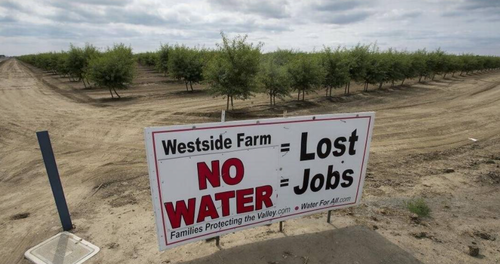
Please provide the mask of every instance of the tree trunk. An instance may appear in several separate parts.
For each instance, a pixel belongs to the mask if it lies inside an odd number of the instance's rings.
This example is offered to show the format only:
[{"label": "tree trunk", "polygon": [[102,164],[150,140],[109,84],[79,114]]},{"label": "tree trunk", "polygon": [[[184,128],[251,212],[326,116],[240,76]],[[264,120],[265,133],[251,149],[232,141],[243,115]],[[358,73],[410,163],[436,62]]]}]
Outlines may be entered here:
[{"label": "tree trunk", "polygon": [[117,92],[115,88],[113,86],[113,89],[118,98],[120,99],[121,97]]},{"label": "tree trunk", "polygon": [[112,98],[114,98],[114,95],[113,95],[111,87],[109,87],[109,91]]},{"label": "tree trunk", "polygon": [[350,94],[350,80],[348,83],[348,89],[347,93]]},{"label": "tree trunk", "polygon": [[330,87],[329,96],[332,97],[332,93],[333,87]]},{"label": "tree trunk", "polygon": [[194,91],[191,80],[190,83],[189,81],[190,85],[191,91]]},{"label": "tree trunk", "polygon": [[394,80],[392,80],[391,88],[392,87],[394,87]]},{"label": "tree trunk", "polygon": [[234,110],[233,97],[232,95],[231,97],[231,106],[232,110]]},{"label": "tree trunk", "polygon": [[189,91],[188,86],[188,82],[185,82],[186,91]]},{"label": "tree trunk", "polygon": [[444,73],[443,79],[447,78],[446,77],[446,74],[448,73]]},{"label": "tree trunk", "polygon": [[89,81],[88,79],[84,78],[83,80],[85,84],[85,80],[87,82],[88,86],[88,88],[91,88],[92,86]]},{"label": "tree trunk", "polygon": [[300,90],[298,90],[298,96],[297,101],[301,100],[300,99]]},{"label": "tree trunk", "polygon": [[401,86],[403,86],[405,81],[405,77],[402,81]]},{"label": "tree trunk", "polygon": [[303,90],[302,95],[302,101],[305,101],[305,90]]},{"label": "tree trunk", "polygon": [[380,82],[379,87],[380,90],[382,88],[383,82]]},{"label": "tree trunk", "polygon": [[271,92],[269,94],[270,100],[270,104],[272,107],[273,103],[273,97]]},{"label": "tree trunk", "polygon": [[276,104],[276,95],[273,95],[273,103],[275,107]]},{"label": "tree trunk", "polygon": [[419,78],[419,84],[421,82],[422,76],[421,74]]},{"label": "tree trunk", "polygon": [[226,109],[228,112],[229,108],[229,95],[227,95],[227,105]]},{"label": "tree trunk", "polygon": [[85,82],[85,79],[81,79],[83,83],[85,88],[87,88],[87,86]]},{"label": "tree trunk", "polygon": [[348,83],[345,84],[345,89],[344,94],[347,94],[347,89]]}]

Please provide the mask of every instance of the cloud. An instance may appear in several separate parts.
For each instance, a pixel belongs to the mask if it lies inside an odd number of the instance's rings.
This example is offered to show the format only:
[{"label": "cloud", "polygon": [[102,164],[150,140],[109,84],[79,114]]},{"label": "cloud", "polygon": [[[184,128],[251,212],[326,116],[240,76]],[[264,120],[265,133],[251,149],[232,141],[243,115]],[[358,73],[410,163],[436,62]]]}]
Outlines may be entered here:
[{"label": "cloud", "polygon": [[500,9],[500,1],[494,0],[466,0],[462,7],[462,9],[469,10],[483,10]]},{"label": "cloud", "polygon": [[409,11],[401,9],[392,9],[380,15],[381,18],[383,19],[400,21],[401,20],[405,20],[414,19],[420,17],[424,14],[424,12],[420,10],[413,10]]},{"label": "cloud", "polygon": [[482,17],[477,18],[492,19],[490,17],[497,18],[500,13],[500,1],[494,0],[466,0],[455,5],[455,8],[446,11],[442,13],[442,16],[447,17],[466,17],[472,14],[476,14],[476,15],[480,14]]},{"label": "cloud", "polygon": [[242,0],[74,0],[0,0],[0,50],[12,54],[67,49],[70,42],[80,45],[88,41],[101,48],[122,42],[140,51],[156,49],[160,43],[174,43],[212,47],[220,40],[220,30],[231,36],[248,34],[249,40],[258,41],[265,40],[264,50],[269,51],[278,47],[307,50],[320,49],[323,45],[348,46],[358,43],[378,43],[381,48],[395,47],[399,49],[413,49],[442,47],[457,52],[471,52],[500,55],[500,42],[494,37],[500,35],[500,1],[470,0],[427,0],[421,1],[403,0]]},{"label": "cloud", "polygon": [[324,11],[335,12],[351,10],[356,8],[362,5],[362,2],[353,0],[354,1],[326,1],[318,2],[314,3],[312,8],[317,11]]},{"label": "cloud", "polygon": [[374,14],[370,9],[370,2],[357,0],[349,1],[344,0],[338,1],[321,0],[310,4],[307,1],[307,8],[301,10],[299,15],[303,15],[308,22],[317,22],[326,24],[345,25],[359,22],[365,20]]},{"label": "cloud", "polygon": [[0,36],[17,37],[36,37],[40,38],[63,39],[68,39],[77,38],[78,34],[70,30],[54,26],[46,25],[34,25],[18,24],[20,25],[15,25],[7,27],[0,28]]},{"label": "cloud", "polygon": [[278,19],[290,17],[290,15],[287,10],[289,4],[287,0],[278,0],[274,1],[264,0],[213,0],[209,3],[217,9],[220,9],[228,11],[233,11],[242,13],[247,14],[255,14],[265,18],[274,18]]},{"label": "cloud", "polygon": [[14,18],[8,15],[7,16],[1,17],[0,18],[0,23],[11,23],[16,22],[18,21]]},{"label": "cloud", "polygon": [[362,21],[366,19],[370,16],[371,16],[371,13],[366,11],[355,11],[357,12],[353,12],[344,14],[326,14],[319,17],[318,20],[324,23],[341,25],[354,23]]},{"label": "cloud", "polygon": [[99,0],[73,0],[69,1],[63,0],[59,0],[54,3],[54,5],[61,6],[68,5],[68,4],[72,5],[77,4],[89,5],[106,6],[125,6],[133,2],[130,0],[105,0],[107,1]]}]

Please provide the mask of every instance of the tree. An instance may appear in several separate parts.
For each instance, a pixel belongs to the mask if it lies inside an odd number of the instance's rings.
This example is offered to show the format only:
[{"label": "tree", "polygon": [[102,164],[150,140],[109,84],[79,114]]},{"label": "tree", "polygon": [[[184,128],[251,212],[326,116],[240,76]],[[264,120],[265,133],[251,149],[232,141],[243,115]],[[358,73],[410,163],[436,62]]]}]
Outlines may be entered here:
[{"label": "tree", "polygon": [[198,49],[190,49],[187,47],[177,45],[170,49],[168,66],[170,73],[173,78],[184,81],[186,87],[186,91],[189,91],[188,84],[190,85],[191,91],[193,91],[193,83],[200,83],[203,79],[203,70],[204,64],[203,57],[201,53]]},{"label": "tree", "polygon": [[216,96],[226,96],[227,100],[227,108],[229,111],[229,103],[231,100],[231,106],[234,110],[233,98],[246,100],[257,89],[257,82],[256,77],[259,70],[260,57],[262,44],[247,43],[247,36],[238,36],[231,40],[221,33],[222,39],[222,44],[217,44],[217,54],[214,54],[204,71],[204,76],[209,85],[211,92]]},{"label": "tree", "polygon": [[158,57],[158,53],[156,52],[143,52],[145,53],[141,53],[135,54],[137,61],[140,65],[145,66],[154,67],[157,63]]},{"label": "tree", "polygon": [[426,50],[422,50],[418,50],[411,55],[411,66],[415,71],[416,75],[419,77],[419,82],[423,81],[422,80],[422,77],[426,76],[429,74],[429,70],[427,66],[427,62],[428,58]]},{"label": "tree", "polygon": [[114,98],[113,91],[119,99],[120,97],[116,90],[117,89],[127,88],[125,87],[132,82],[134,74],[134,60],[131,47],[127,47],[123,44],[118,44],[113,46],[113,48],[108,48],[101,56],[92,58],[88,67],[88,75],[91,80],[101,87],[105,87],[108,88],[112,98]]},{"label": "tree", "polygon": [[368,91],[369,84],[376,85],[374,84],[379,84],[379,88],[381,88],[383,83],[388,80],[389,60],[387,56],[382,53],[378,52],[378,49],[374,46],[373,50],[369,52],[369,54],[366,60],[365,69],[365,75],[363,76],[364,80],[364,91]]},{"label": "tree", "polygon": [[330,47],[325,47],[322,56],[322,65],[324,69],[325,75],[324,82],[323,84],[326,90],[326,96],[332,96],[332,89],[340,88],[345,85],[350,81],[349,68],[349,62],[348,53],[344,50],[339,47],[333,51]]},{"label": "tree", "polygon": [[[349,75],[351,79],[359,83],[362,82],[364,83],[366,78],[366,70],[368,59],[370,54],[369,49],[370,51],[370,45],[365,45],[357,44],[353,49],[349,51]],[[350,79],[345,86],[345,94],[350,94]]]},{"label": "tree", "polygon": [[88,66],[91,60],[99,56],[100,52],[92,45],[87,43],[83,49],[73,46],[75,45],[70,44],[70,50],[68,53],[67,63],[68,71],[71,77],[70,78],[77,81],[82,81],[85,87],[90,86],[88,74]]},{"label": "tree", "polygon": [[320,87],[323,82],[324,72],[320,65],[317,58],[309,54],[298,54],[290,63],[288,69],[291,87],[299,94],[297,100],[300,100],[300,95],[302,92],[302,100],[305,100],[305,93],[308,93]]},{"label": "tree", "polygon": [[388,62],[388,69],[386,73],[386,80],[391,82],[391,87],[394,87],[395,81],[404,80],[406,78],[406,74],[408,65],[403,54],[394,50],[390,49],[384,53],[384,57]]},{"label": "tree", "polygon": [[273,53],[266,58],[262,60],[260,69],[259,74],[259,81],[263,88],[263,91],[269,95],[270,103],[271,106],[276,105],[276,97],[283,98],[290,95],[290,80],[287,71],[286,67],[280,64],[283,58],[281,57],[279,53]]},{"label": "tree", "polygon": [[157,53],[158,53],[158,56],[156,62],[156,68],[159,72],[164,74],[165,77],[168,71],[168,63],[169,59],[170,47],[168,44],[163,45],[162,43],[160,47],[160,48]]},{"label": "tree", "polygon": [[72,44],[70,44],[70,49],[68,53],[67,64],[68,70],[70,77],[71,81],[79,81],[83,79],[84,70],[83,72],[83,70],[86,64],[83,49],[76,47]]}]

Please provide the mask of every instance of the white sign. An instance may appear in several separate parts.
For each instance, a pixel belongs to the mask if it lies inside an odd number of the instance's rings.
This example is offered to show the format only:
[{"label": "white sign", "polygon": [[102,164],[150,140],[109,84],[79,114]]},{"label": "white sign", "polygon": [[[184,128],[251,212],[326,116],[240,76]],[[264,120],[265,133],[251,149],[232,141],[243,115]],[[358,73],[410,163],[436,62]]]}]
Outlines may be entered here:
[{"label": "white sign", "polygon": [[325,115],[284,118],[150,128],[144,129],[151,189],[160,250],[238,230],[271,223],[322,211],[353,206],[360,202],[368,158],[375,113],[358,113],[354,114]]}]

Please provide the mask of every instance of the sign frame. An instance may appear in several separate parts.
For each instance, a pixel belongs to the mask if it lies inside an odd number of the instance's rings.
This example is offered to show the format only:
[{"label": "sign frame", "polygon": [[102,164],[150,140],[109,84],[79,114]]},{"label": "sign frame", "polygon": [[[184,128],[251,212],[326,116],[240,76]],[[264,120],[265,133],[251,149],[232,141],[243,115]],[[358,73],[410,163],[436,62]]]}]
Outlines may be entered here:
[{"label": "sign frame", "polygon": [[[157,236],[160,251],[180,245],[211,237],[217,236],[235,231],[286,220],[315,213],[354,206],[360,204],[365,179],[374,122],[375,112],[360,112],[362,113],[317,115],[267,119],[224,122],[207,123],[191,125],[179,125],[164,127],[147,127],[144,132],[149,175],[151,192],[155,217]],[[366,137],[359,141],[364,142],[362,159],[355,200],[353,202],[337,204],[327,207],[315,208],[308,210],[273,218],[269,220],[258,221],[208,233],[202,233],[201,235],[187,238],[169,243],[165,221],[167,220],[162,206],[163,202],[161,191],[161,181],[159,173],[157,152],[156,145],[156,135],[166,133],[176,133],[199,130],[224,129],[228,129],[241,127],[258,126],[263,127],[273,125],[290,124],[307,122],[344,121],[351,119],[366,119],[368,123],[367,126]]]}]

